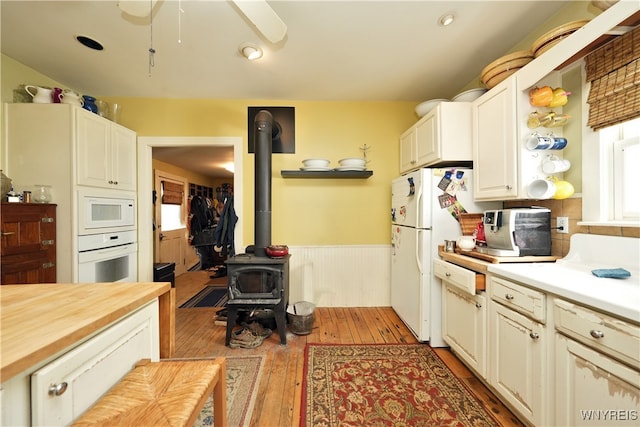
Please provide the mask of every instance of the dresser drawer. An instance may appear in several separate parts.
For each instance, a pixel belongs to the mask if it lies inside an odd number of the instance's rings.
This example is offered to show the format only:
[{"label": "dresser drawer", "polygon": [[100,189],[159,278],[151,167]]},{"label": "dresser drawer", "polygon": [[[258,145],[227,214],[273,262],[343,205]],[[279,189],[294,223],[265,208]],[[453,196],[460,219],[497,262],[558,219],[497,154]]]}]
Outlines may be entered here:
[{"label": "dresser drawer", "polygon": [[481,291],[485,290],[485,275],[477,273],[473,271],[439,259],[433,259],[433,267],[435,276],[443,280],[461,290],[471,295],[475,295],[477,291]]},{"label": "dresser drawer", "polygon": [[640,326],[634,325],[594,310],[559,299],[554,299],[554,313],[556,330],[617,359],[636,367],[640,362]]},{"label": "dresser drawer", "polygon": [[500,278],[494,276],[490,276],[490,295],[492,299],[510,308],[535,320],[545,323],[546,319],[545,304],[545,294],[510,281]]}]

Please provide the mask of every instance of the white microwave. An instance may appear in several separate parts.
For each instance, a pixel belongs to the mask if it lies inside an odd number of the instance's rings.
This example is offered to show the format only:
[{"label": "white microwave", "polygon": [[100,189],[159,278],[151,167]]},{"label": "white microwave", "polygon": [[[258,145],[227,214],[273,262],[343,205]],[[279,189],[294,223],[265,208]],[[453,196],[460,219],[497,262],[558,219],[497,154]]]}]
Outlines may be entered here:
[{"label": "white microwave", "polygon": [[101,233],[107,231],[130,230],[135,228],[135,218],[136,214],[135,199],[133,196],[113,197],[108,197],[101,195],[92,195],[81,192],[79,195],[79,235]]}]

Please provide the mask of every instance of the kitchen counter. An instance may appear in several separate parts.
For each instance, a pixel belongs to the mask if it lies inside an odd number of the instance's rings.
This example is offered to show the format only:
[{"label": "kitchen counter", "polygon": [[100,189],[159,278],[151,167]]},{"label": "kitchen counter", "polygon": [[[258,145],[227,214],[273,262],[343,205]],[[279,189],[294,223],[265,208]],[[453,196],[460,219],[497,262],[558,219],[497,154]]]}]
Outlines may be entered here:
[{"label": "kitchen counter", "polygon": [[592,274],[591,270],[602,266],[583,266],[560,262],[551,264],[541,263],[507,264],[493,264],[488,267],[489,272],[511,279],[515,280],[534,288],[552,294],[589,306],[633,322],[640,324],[640,280],[636,271],[632,277],[625,279],[599,278]]},{"label": "kitchen counter", "polygon": [[[526,285],[611,314],[636,323],[640,325],[640,240],[636,238],[576,234],[571,237],[571,249],[565,258],[552,263],[492,264],[488,266],[488,272],[518,281]],[[595,269],[619,268],[624,268],[631,273],[631,277],[623,279],[599,278],[590,272]]]},{"label": "kitchen counter", "polygon": [[[571,251],[566,257],[555,262],[525,262],[493,263],[464,254],[444,252],[443,246],[439,246],[439,255],[444,260],[483,274],[491,273],[520,282],[530,287],[580,303],[636,323],[640,323],[640,293],[639,240],[632,238],[576,234],[572,236]],[[597,278],[590,271],[597,268],[616,268],[621,266],[631,272],[632,277],[625,279]]]},{"label": "kitchen counter", "polygon": [[40,362],[93,335],[114,322],[157,298],[159,302],[160,332],[160,358],[170,358],[174,352],[175,308],[175,294],[170,283],[146,283],[53,284],[5,285],[0,287],[0,333],[1,363],[0,378],[4,382]]}]

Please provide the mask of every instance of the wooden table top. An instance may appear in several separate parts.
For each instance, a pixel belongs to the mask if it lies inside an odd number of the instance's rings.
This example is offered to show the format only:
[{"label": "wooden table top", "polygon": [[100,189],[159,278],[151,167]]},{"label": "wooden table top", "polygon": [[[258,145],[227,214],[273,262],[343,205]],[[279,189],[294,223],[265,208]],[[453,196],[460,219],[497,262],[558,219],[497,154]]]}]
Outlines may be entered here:
[{"label": "wooden table top", "polygon": [[171,284],[164,282],[142,283],[54,284],[0,285],[0,381],[3,382],[73,345],[84,340],[89,336],[158,297],[172,295]]}]

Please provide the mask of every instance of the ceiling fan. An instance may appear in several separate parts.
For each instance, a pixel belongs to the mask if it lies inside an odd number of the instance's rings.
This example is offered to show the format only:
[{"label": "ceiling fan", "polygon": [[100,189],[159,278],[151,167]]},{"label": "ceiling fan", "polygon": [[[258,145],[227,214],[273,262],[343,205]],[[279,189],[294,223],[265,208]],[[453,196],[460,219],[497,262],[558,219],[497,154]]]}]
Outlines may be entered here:
[{"label": "ceiling fan", "polygon": [[[230,0],[255,27],[264,37],[272,43],[278,43],[284,38],[287,32],[287,28],[285,24],[265,0]],[[118,6],[124,13],[138,17],[145,17],[150,15],[158,0],[140,1],[142,0],[118,0]]]}]

